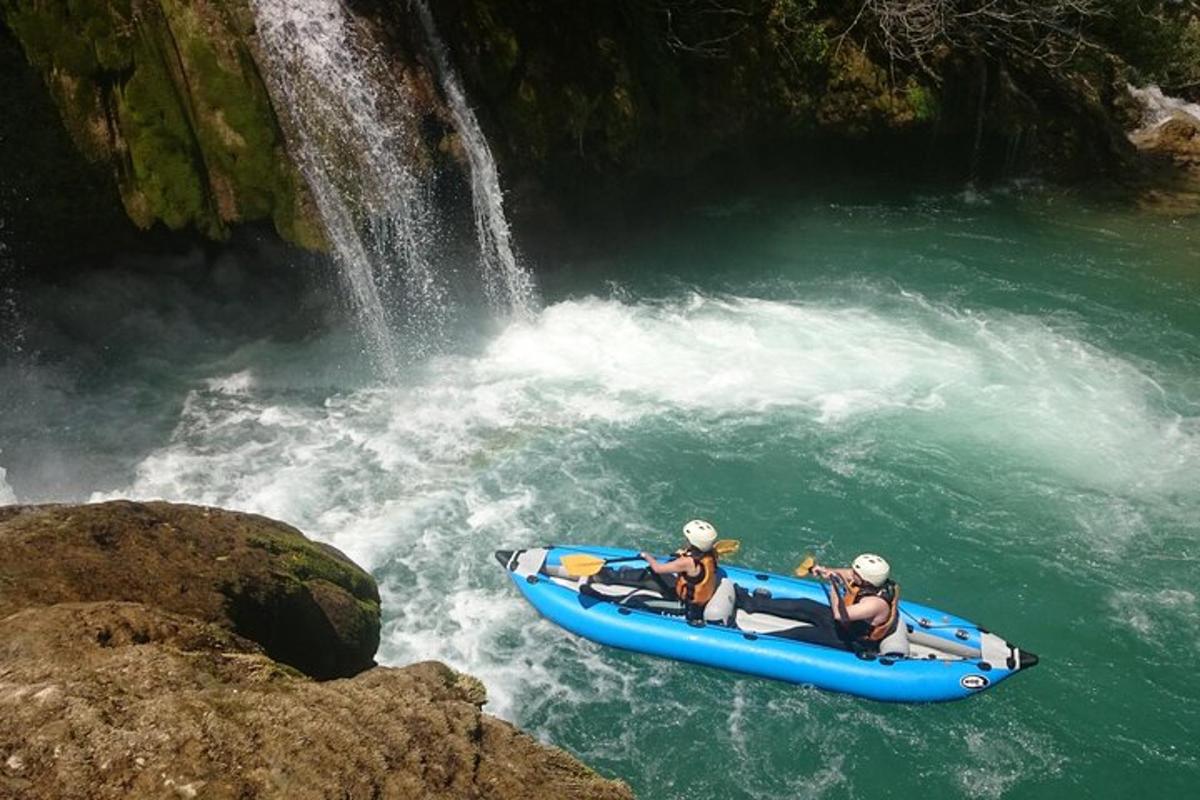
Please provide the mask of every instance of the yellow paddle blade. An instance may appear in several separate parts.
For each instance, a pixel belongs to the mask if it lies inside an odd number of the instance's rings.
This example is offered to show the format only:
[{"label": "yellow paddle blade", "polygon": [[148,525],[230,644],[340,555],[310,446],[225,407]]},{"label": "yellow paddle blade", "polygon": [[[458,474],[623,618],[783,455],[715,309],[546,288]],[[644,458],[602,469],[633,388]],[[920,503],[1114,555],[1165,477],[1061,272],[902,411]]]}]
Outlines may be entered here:
[{"label": "yellow paddle blade", "polygon": [[732,539],[726,540],[718,540],[713,547],[715,553],[719,556],[727,556],[736,553],[740,548],[740,540]]},{"label": "yellow paddle blade", "polygon": [[794,573],[797,577],[807,577],[816,563],[815,558],[811,555],[806,555],[799,565],[795,568]]},{"label": "yellow paddle blade", "polygon": [[561,556],[560,563],[561,567],[572,577],[587,577],[597,574],[606,564],[605,559],[585,554],[569,554]]}]

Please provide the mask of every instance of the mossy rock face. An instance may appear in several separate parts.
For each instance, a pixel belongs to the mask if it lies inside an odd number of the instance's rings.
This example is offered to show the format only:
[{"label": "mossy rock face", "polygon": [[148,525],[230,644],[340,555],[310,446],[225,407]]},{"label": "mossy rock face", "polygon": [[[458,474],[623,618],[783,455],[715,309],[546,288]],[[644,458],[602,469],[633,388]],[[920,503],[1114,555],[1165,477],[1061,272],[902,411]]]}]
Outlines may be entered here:
[{"label": "mossy rock face", "polygon": [[939,99],[924,79],[883,68],[853,42],[834,36],[850,26],[814,0],[730,0],[717,13],[702,4],[675,2],[655,4],[514,1],[501,4],[488,0],[446,0],[437,6],[439,21],[490,131],[493,145],[514,172],[535,172],[549,185],[574,186],[596,180],[606,181],[643,173],[684,173],[704,159],[729,150],[752,150],[765,142],[813,142],[817,136],[858,136],[883,130],[902,131],[931,122],[937,116]]},{"label": "mossy rock face", "polygon": [[831,54],[829,78],[815,109],[818,123],[821,127],[849,137],[862,137],[882,130],[901,129],[930,121],[937,116],[936,95],[911,76],[899,85],[883,67],[873,62],[860,48],[847,46]]},{"label": "mossy rock face", "polygon": [[30,62],[41,69],[75,145],[92,161],[111,161],[126,212],[143,229],[160,222],[172,229],[192,227],[214,238],[224,238],[230,224],[270,218],[283,238],[309,248],[322,248],[323,236],[310,199],[285,146],[272,106],[243,39],[252,30],[251,15],[243,0],[0,0],[5,21],[23,46]]},{"label": "mossy rock face", "polygon": [[6,554],[0,565],[0,618],[26,608],[69,602],[115,601],[144,603],[216,624],[260,645],[273,658],[316,678],[348,677],[371,666],[380,635],[380,600],[375,580],[334,548],[308,540],[296,529],[260,516],[186,505],[119,501],[92,505],[9,507],[0,516],[0,547]]}]

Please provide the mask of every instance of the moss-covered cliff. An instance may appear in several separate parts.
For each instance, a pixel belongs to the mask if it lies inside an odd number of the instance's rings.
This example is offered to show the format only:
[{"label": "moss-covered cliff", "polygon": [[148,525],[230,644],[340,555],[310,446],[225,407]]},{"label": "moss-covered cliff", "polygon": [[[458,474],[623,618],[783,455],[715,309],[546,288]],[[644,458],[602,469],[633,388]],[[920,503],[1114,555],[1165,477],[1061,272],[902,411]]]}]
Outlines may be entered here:
[{"label": "moss-covered cliff", "polygon": [[[548,181],[569,185],[647,170],[676,171],[711,153],[769,149],[766,158],[782,166],[803,159],[820,160],[830,147],[854,157],[875,154],[960,180],[1031,171],[1073,179],[1119,168],[1133,153],[1123,136],[1121,104],[1126,79],[1135,74],[1121,56],[1156,64],[1142,71],[1150,78],[1168,72],[1185,44],[1163,38],[1172,27],[1152,16],[1137,22],[1128,8],[1028,22],[1036,4],[1020,0],[988,4],[964,2],[941,4],[946,23],[911,33],[919,42],[898,41],[920,20],[894,20],[906,4],[828,0],[749,0],[592,3],[472,0],[442,0],[434,5],[478,104],[493,126],[493,140],[514,172],[536,172]],[[1006,39],[992,41],[994,25],[974,26],[979,5],[1022,16]],[[1075,27],[1056,34],[1058,23]]]},{"label": "moss-covered cliff", "polygon": [[[545,206],[572,207],[588,195],[623,196],[656,179],[690,174],[706,157],[757,164],[774,171],[841,161],[855,169],[900,167],[924,177],[983,180],[1032,172],[1070,180],[1127,173],[1137,158],[1124,133],[1131,116],[1125,82],[1157,80],[1176,92],[1199,91],[1200,15],[1195,4],[1156,0],[994,0],[954,0],[936,5],[944,14],[920,15],[929,4],[871,0],[592,0],[430,0],[431,7],[510,186]],[[43,75],[75,144],[96,164],[111,164],[126,212],[141,227],[193,228],[220,239],[234,223],[270,218],[284,239],[319,247],[322,235],[256,64],[254,18],[247,0],[0,0],[4,21]],[[408,0],[346,0],[381,36],[395,75],[409,75],[430,151],[417,157],[444,168],[456,150],[433,86],[423,35]]]},{"label": "moss-covered cliff", "polygon": [[312,248],[322,239],[302,183],[286,151],[271,105],[243,37],[253,30],[248,10],[241,0],[4,0],[0,4],[7,26],[21,43],[30,62],[40,69],[73,141],[91,162],[111,165],[126,213],[142,229],[159,222],[174,230],[192,226],[216,239],[225,236],[229,224],[270,218],[283,238]]},{"label": "moss-covered cliff", "polygon": [[[644,171],[677,172],[714,153],[769,141],[791,141],[799,147],[821,134],[862,135],[880,130],[903,129],[930,121],[935,108],[927,88],[909,78],[895,80],[857,48],[834,38],[835,27],[823,16],[815,0],[739,0],[717,4],[682,2],[653,3],[623,2],[599,3],[469,0],[443,0],[434,7],[472,91],[472,98],[492,124],[493,144],[516,172],[534,171],[550,182],[575,185],[580,177],[609,180]],[[777,152],[781,161],[793,154]]]}]

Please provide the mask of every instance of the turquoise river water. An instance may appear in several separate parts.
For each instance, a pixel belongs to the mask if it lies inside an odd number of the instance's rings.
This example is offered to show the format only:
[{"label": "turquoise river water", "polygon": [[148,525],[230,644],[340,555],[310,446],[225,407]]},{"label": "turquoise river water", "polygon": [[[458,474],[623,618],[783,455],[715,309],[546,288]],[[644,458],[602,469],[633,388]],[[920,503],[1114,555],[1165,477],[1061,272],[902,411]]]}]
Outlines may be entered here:
[{"label": "turquoise river water", "polygon": [[[25,301],[24,349],[42,352],[3,368],[0,500],[165,498],[267,513],[337,546],[374,572],[385,595],[384,664],[437,657],[485,680],[492,711],[655,798],[980,797],[1125,797],[1137,793],[1191,793],[1200,780],[1200,587],[1200,223],[1084,205],[1054,194],[1011,192],[841,202],[764,194],[690,212],[605,258],[560,265],[542,277],[543,306],[528,322],[467,324],[441,355],[405,366],[396,385],[377,383],[342,326],[282,337],[275,326],[305,301],[256,272],[229,267],[198,289],[185,267],[90,277]],[[784,572],[809,552],[832,564],[869,549],[888,556],[906,596],[964,614],[1041,656],[1041,665],[967,701],[933,706],[888,705],[600,648],[542,620],[522,601],[490,555],[496,549],[566,541],[668,550],[687,519],[703,516],[743,543],[738,562]],[[103,341],[108,350],[84,357],[81,341]],[[113,324],[110,309],[137,308]]]}]

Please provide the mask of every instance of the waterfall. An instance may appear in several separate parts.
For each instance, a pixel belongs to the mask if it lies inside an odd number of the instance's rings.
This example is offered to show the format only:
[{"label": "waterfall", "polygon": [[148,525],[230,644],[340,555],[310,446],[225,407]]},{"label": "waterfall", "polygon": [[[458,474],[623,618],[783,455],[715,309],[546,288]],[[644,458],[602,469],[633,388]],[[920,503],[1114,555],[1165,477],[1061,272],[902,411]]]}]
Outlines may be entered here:
[{"label": "waterfall", "polygon": [[1200,122],[1200,104],[1189,103],[1177,98],[1166,96],[1158,86],[1150,85],[1140,88],[1128,84],[1129,93],[1141,104],[1143,112],[1140,131],[1151,130],[1161,125],[1179,113],[1187,114]]},{"label": "waterfall", "polygon": [[432,14],[426,0],[412,0],[422,23],[442,88],[458,133],[468,157],[471,174],[474,217],[486,290],[493,307],[521,316],[529,316],[536,297],[531,275],[518,264],[513,252],[509,227],[503,211],[503,195],[495,162],[476,118],[470,107],[447,50],[437,33]]},{"label": "waterfall", "polygon": [[288,135],[293,156],[312,193],[332,251],[355,309],[371,357],[386,375],[393,378],[403,355],[421,356],[439,345],[449,321],[448,289],[430,261],[439,231],[427,184],[406,159],[420,144],[418,127],[409,98],[389,70],[383,54],[339,0],[252,0],[265,80]]}]

